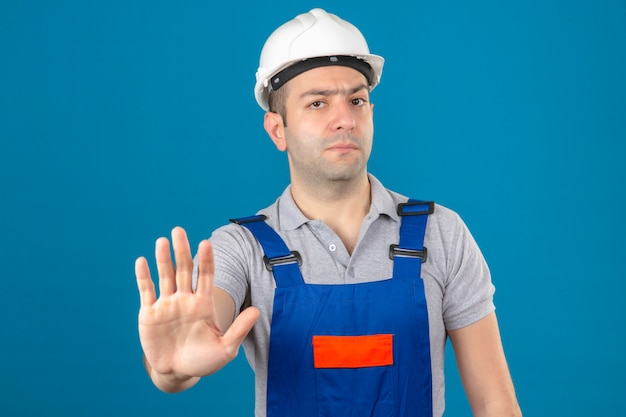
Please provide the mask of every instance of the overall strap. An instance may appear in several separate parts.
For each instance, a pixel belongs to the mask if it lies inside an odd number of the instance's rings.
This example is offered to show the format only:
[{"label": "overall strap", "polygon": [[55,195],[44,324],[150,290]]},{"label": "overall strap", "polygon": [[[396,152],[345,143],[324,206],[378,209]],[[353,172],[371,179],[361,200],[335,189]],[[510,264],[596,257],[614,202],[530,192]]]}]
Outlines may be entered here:
[{"label": "overall strap", "polygon": [[302,262],[300,254],[296,251],[290,251],[281,237],[265,222],[267,216],[261,215],[256,215],[247,217],[232,219],[229,221],[247,228],[253,235],[261,245],[265,254],[263,260],[267,269],[273,273],[277,287],[284,287],[304,284],[304,281],[299,266]]},{"label": "overall strap", "polygon": [[434,202],[427,202],[409,199],[407,203],[402,203],[398,205],[397,213],[401,216],[400,238],[399,244],[390,246],[389,256],[394,261],[393,278],[410,278],[421,277],[421,264],[427,260],[427,249],[423,245],[428,215],[434,213]]}]

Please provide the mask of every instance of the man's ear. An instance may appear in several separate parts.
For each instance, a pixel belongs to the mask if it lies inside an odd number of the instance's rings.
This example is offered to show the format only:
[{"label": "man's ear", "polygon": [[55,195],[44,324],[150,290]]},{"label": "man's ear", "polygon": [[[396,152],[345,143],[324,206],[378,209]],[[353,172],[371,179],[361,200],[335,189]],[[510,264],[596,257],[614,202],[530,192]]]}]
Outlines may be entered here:
[{"label": "man's ear", "polygon": [[284,132],[285,130],[283,118],[280,114],[267,111],[264,116],[264,128],[279,151],[285,151],[287,148]]}]

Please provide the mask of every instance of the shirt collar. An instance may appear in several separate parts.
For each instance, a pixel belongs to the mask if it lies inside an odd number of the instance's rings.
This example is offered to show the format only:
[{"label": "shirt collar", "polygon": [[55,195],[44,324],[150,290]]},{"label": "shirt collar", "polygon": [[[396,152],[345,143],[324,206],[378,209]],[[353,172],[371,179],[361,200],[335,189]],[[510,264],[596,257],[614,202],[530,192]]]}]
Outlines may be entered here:
[{"label": "shirt collar", "polygon": [[[372,201],[369,213],[372,219],[380,217],[380,215],[385,215],[395,221],[399,221],[399,217],[396,210],[396,206],[391,195],[377,178],[368,173],[371,189]],[[278,201],[278,206],[279,228],[283,230],[294,230],[311,220],[304,215],[297,206],[291,193],[291,186],[289,185],[283,192]]]}]

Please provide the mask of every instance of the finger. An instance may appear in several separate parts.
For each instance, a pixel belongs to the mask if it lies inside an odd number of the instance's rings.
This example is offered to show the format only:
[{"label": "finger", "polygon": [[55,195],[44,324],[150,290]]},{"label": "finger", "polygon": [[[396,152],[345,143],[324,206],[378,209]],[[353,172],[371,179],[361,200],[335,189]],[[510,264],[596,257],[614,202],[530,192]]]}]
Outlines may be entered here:
[{"label": "finger", "polygon": [[175,269],[171,257],[169,241],[164,237],[157,239],[155,247],[155,254],[157,267],[159,278],[159,296],[168,296],[173,294],[175,290]]},{"label": "finger", "polygon": [[241,344],[256,322],[259,316],[259,310],[255,307],[248,307],[238,315],[224,335],[224,341],[226,345],[237,349]]},{"label": "finger", "polygon": [[198,279],[196,291],[197,293],[205,295],[211,295],[214,281],[214,272],[215,268],[214,263],[214,257],[212,244],[207,239],[200,242],[198,249]]},{"label": "finger", "polygon": [[147,261],[144,257],[140,257],[135,262],[135,274],[140,297],[140,305],[142,308],[152,306],[156,300],[154,284],[152,281]]},{"label": "finger", "polygon": [[191,293],[192,291],[191,285],[192,281],[193,262],[189,242],[186,233],[182,227],[175,227],[172,231],[172,241],[174,252],[176,267],[176,285],[178,291],[183,292]]}]

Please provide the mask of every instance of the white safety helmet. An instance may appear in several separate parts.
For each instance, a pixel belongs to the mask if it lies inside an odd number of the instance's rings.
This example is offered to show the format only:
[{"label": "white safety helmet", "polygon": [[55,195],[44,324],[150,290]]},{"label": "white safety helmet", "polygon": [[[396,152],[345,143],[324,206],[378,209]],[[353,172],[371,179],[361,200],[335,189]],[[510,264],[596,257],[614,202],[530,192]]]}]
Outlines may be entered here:
[{"label": "white safety helmet", "polygon": [[275,30],[266,41],[261,53],[259,67],[256,74],[255,96],[259,105],[265,110],[269,109],[269,89],[276,89],[293,77],[309,69],[329,65],[342,65],[354,68],[363,73],[370,83],[370,91],[379,83],[382,73],[384,59],[380,56],[370,54],[366,40],[359,30],[352,24],[319,8],[315,8],[287,22]]}]

